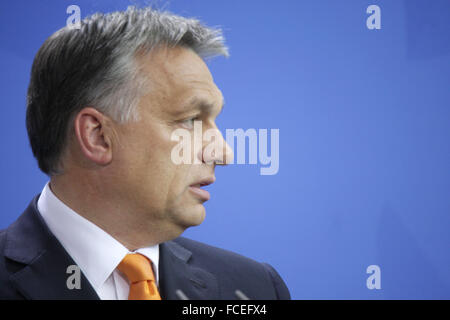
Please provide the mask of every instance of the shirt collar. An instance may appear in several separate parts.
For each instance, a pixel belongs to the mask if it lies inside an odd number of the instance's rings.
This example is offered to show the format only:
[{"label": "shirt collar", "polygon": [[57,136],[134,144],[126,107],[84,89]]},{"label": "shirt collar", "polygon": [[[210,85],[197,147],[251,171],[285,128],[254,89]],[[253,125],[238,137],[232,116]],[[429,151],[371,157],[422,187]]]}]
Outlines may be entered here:
[{"label": "shirt collar", "polygon": [[[128,249],[98,226],[78,214],[57,198],[50,188],[50,183],[47,182],[38,200],[38,210],[49,228],[78,266],[96,291],[100,288],[120,263],[127,253],[131,253]],[[143,254],[152,261],[153,269],[155,272],[156,283],[158,283],[159,245],[142,248],[133,251]]]}]

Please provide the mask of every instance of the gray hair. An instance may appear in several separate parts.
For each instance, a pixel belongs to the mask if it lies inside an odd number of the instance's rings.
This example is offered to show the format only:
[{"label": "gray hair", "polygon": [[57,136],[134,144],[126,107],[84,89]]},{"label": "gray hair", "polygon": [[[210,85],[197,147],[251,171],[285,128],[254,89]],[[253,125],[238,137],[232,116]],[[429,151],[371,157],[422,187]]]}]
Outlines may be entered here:
[{"label": "gray hair", "polygon": [[160,46],[172,47],[183,46],[191,49],[204,59],[220,55],[228,56],[228,50],[225,45],[221,30],[207,27],[197,20],[181,17],[168,12],[162,12],[149,8],[130,7],[125,11],[105,14],[97,13],[82,20],[80,29],[75,29],[67,26],[56,32],[46,40],[36,55],[33,63],[27,99],[26,125],[32,151],[38,162],[39,168],[45,173],[50,176],[62,173],[61,157],[66,147],[66,142],[73,130],[73,121],[77,113],[86,106],[91,106],[120,123],[139,120],[137,106],[146,86],[146,77],[140,73],[136,57],[138,53],[147,53]]}]

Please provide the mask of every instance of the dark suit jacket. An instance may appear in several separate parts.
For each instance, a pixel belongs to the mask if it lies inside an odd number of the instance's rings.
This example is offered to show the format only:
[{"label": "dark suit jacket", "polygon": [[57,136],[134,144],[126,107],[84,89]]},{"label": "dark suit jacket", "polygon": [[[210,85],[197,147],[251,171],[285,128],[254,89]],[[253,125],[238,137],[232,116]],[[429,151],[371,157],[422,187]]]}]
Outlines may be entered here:
[{"label": "dark suit jacket", "polygon": [[[280,276],[270,265],[258,262],[234,253],[181,237],[177,239],[160,244],[159,276],[160,282],[160,292],[162,299],[179,299],[175,291],[179,289],[190,299],[237,299],[235,292],[238,289],[251,299],[290,299],[289,291]],[[70,274],[66,273],[67,267],[75,263],[46,225],[37,208],[38,194],[19,218],[5,230],[0,231],[0,299],[100,299],[85,276],[81,273],[81,289],[68,289],[66,282]]]}]

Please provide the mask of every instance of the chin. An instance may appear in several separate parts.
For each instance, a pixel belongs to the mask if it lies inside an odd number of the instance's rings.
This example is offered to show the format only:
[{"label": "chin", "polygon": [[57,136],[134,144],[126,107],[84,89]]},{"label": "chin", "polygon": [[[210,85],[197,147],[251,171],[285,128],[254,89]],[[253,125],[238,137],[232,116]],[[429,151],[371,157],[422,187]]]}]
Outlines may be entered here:
[{"label": "chin", "polygon": [[182,214],[182,219],[186,228],[199,225],[204,221],[206,214],[204,206],[202,204],[198,204],[188,209],[183,210]]}]

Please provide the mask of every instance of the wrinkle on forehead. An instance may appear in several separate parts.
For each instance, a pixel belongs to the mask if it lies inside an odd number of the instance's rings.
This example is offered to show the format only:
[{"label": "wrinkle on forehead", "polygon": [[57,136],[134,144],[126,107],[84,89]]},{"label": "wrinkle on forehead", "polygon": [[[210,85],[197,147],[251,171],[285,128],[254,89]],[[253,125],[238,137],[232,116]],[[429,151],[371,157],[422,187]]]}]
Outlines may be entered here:
[{"label": "wrinkle on forehead", "polygon": [[154,99],[167,106],[171,104],[181,104],[182,100],[193,95],[199,94],[203,96],[205,91],[207,96],[216,104],[221,104],[223,97],[221,92],[214,83],[213,78],[205,62],[195,52],[190,49],[182,47],[176,47],[172,48],[162,48],[153,50],[151,53],[138,57],[138,60],[141,65],[141,71],[149,78],[149,87],[148,94],[142,98],[148,101],[148,99]]},{"label": "wrinkle on forehead", "polygon": [[155,48],[149,53],[137,55],[137,58],[143,68],[150,76],[155,75],[156,80],[160,79],[159,76],[163,75],[170,76],[174,79],[188,77],[202,77],[209,81],[213,82],[213,78],[206,64],[201,57],[196,54],[192,49],[180,46],[170,48],[164,47]]}]

